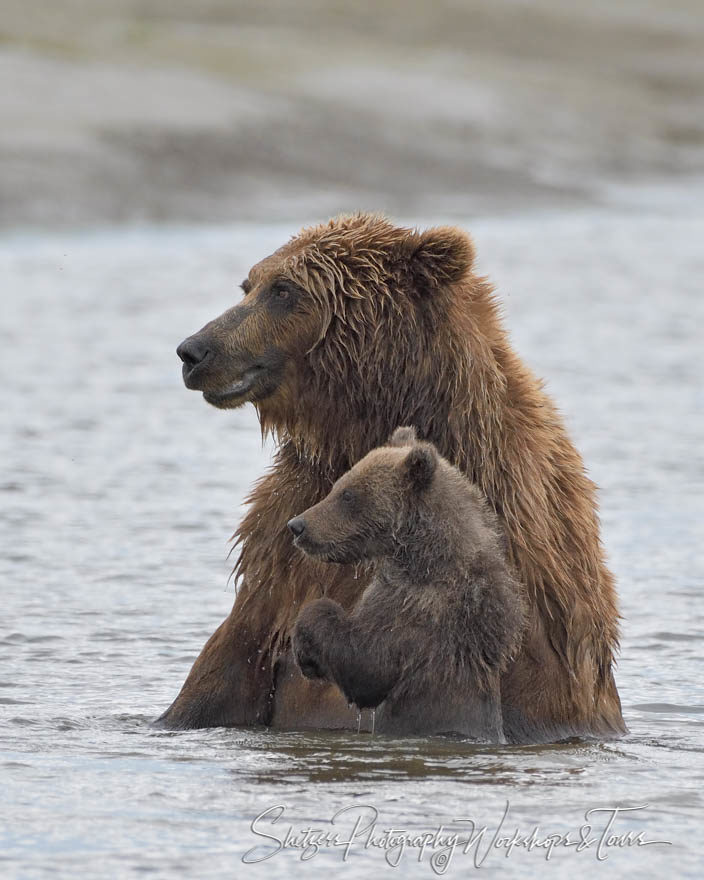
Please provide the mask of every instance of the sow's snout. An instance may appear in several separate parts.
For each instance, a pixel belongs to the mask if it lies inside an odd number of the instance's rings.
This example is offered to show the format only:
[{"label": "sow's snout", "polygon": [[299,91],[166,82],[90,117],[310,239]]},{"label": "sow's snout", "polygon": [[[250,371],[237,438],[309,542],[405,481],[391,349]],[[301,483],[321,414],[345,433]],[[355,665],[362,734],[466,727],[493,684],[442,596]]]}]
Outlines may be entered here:
[{"label": "sow's snout", "polygon": [[183,363],[182,372],[185,385],[189,388],[197,388],[197,379],[212,358],[212,350],[207,340],[199,333],[185,339],[177,348],[176,353]]}]

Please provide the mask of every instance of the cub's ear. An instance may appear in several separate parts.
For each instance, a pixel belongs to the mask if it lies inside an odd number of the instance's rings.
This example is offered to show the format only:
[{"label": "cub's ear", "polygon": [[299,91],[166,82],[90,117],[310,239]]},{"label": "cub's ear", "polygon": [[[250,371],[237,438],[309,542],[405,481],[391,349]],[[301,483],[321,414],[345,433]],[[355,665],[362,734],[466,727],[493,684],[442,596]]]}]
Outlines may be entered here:
[{"label": "cub's ear", "polygon": [[387,445],[395,447],[413,446],[417,441],[416,431],[414,427],[410,426],[405,427],[398,427],[392,434]]},{"label": "cub's ear", "polygon": [[463,231],[455,227],[443,226],[429,229],[424,232],[415,234],[409,238],[406,254],[409,271],[419,285],[429,289],[437,288],[459,281],[467,274],[474,262],[475,254],[473,243]]},{"label": "cub's ear", "polygon": [[437,452],[431,444],[425,443],[415,444],[403,461],[403,467],[411,485],[415,491],[422,492],[430,486],[437,466],[438,460]]}]

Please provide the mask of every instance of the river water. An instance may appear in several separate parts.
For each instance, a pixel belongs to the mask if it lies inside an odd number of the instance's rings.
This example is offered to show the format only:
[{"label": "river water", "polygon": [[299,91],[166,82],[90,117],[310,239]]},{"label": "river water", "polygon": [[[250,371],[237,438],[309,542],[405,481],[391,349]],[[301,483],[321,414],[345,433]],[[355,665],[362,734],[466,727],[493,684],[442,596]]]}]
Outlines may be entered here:
[{"label": "river water", "polygon": [[[2,395],[0,501],[0,765],[1,779],[0,874],[7,877],[287,877],[295,871],[352,878],[382,875],[396,859],[407,876],[467,876],[481,863],[484,876],[527,877],[545,871],[560,877],[702,877],[701,819],[704,782],[704,689],[702,681],[704,546],[703,219],[664,199],[660,205],[481,219],[468,225],[476,237],[480,267],[497,283],[517,350],[546,380],[600,489],[604,540],[618,582],[623,616],[622,652],[616,673],[630,734],[616,743],[581,742],[537,747],[479,747],[441,740],[395,740],[366,734],[223,729],[174,733],[151,729],[148,723],[172,701],[205,640],[229,611],[234,597],[227,540],[242,514],[244,494],[269,461],[252,409],[215,411],[181,384],[175,344],[238,299],[237,285],[250,266],[297,230],[294,226],[144,229],[55,235],[11,235],[0,241]],[[349,839],[358,821],[354,845],[277,849],[288,828],[299,845],[308,827]],[[467,833],[469,817],[488,831],[468,852],[435,839],[419,850],[418,835]],[[534,833],[532,848],[491,842],[508,808],[499,838]],[[383,836],[390,827],[416,837],[403,850]],[[600,836],[614,807],[639,808],[613,818],[612,838]]]}]

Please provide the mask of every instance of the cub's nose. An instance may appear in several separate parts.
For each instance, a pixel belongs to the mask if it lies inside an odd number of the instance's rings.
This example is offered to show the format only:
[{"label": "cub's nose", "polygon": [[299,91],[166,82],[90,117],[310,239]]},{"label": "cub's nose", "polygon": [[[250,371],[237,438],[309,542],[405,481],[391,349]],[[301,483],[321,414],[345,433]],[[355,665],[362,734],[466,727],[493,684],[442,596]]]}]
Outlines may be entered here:
[{"label": "cub's nose", "polygon": [[306,526],[305,521],[303,517],[300,515],[288,521],[287,525],[288,527],[295,537],[299,537],[305,530]]},{"label": "cub's nose", "polygon": [[176,352],[178,356],[182,361],[187,370],[191,370],[204,361],[210,352],[206,344],[195,336],[192,336],[183,341],[177,348]]}]

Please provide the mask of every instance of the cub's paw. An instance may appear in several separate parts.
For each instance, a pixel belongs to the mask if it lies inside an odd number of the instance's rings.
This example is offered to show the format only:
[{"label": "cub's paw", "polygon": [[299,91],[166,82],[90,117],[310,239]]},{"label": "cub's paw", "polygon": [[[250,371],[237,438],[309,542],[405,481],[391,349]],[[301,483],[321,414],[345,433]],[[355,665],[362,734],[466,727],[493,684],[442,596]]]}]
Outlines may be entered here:
[{"label": "cub's paw", "polygon": [[325,656],[326,648],[335,639],[334,626],[338,614],[341,610],[340,606],[328,599],[321,599],[308,604],[299,615],[292,633],[292,649],[295,660],[303,675],[308,678],[324,679],[329,677]]},{"label": "cub's paw", "polygon": [[322,679],[326,678],[321,649],[314,635],[305,624],[301,625],[297,621],[292,636],[292,649],[294,658],[301,672],[306,678],[315,679]]}]

